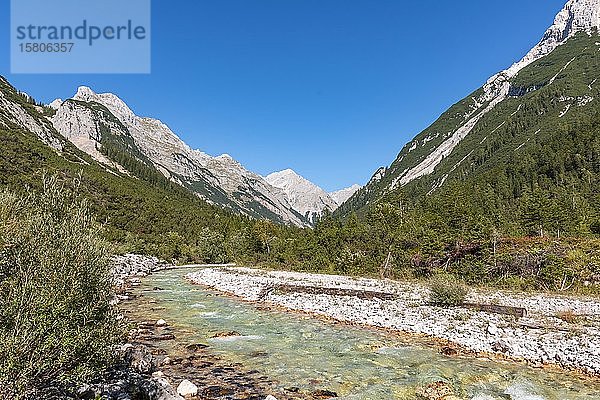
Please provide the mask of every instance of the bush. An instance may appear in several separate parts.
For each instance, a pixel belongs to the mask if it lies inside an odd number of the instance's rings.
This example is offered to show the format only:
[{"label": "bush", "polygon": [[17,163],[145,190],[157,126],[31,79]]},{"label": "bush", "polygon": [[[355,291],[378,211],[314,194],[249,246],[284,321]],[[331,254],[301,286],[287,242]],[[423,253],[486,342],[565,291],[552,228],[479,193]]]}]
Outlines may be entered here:
[{"label": "bush", "polygon": [[461,282],[451,275],[436,275],[429,281],[430,297],[430,302],[434,305],[442,307],[454,307],[463,304],[468,293],[467,287]]},{"label": "bush", "polygon": [[113,360],[114,346],[121,338],[122,331],[115,311],[110,304],[113,294],[107,247],[98,237],[99,229],[85,203],[75,201],[55,179],[45,179],[43,192],[20,197],[5,190],[0,190],[0,398],[15,399],[36,398],[36,391],[44,388],[68,386],[90,378],[107,367]]}]

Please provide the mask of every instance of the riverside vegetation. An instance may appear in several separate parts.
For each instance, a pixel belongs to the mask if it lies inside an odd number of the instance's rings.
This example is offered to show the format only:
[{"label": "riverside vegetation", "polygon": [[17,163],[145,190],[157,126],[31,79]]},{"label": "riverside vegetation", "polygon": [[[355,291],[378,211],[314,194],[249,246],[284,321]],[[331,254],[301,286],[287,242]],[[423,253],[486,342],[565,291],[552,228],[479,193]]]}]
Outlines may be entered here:
[{"label": "riverside vegetation", "polygon": [[0,193],[0,398],[17,399],[38,398],[35,390],[53,388],[59,391],[65,387],[94,377],[115,361],[115,347],[123,338],[123,328],[117,319],[117,313],[110,303],[113,297],[112,279],[110,274],[108,245],[100,236],[100,229],[89,210],[86,202],[74,201],[68,189],[58,183],[56,177],[44,180],[43,191],[20,196],[4,188]]}]

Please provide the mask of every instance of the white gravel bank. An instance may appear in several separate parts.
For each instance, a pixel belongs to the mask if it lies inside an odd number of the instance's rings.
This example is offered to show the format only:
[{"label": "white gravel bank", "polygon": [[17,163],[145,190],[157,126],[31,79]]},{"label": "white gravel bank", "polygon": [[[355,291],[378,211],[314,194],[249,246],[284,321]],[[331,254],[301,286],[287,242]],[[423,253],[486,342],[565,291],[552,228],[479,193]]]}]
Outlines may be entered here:
[{"label": "white gravel bank", "polygon": [[[472,292],[467,301],[485,304],[494,304],[527,308],[528,317],[518,318],[460,308],[446,309],[428,306],[428,289],[418,284],[382,280],[349,278],[350,277],[261,270],[245,268],[207,268],[187,276],[192,282],[249,300],[256,301],[267,287],[279,284],[313,286],[329,288],[373,291],[397,294],[396,300],[362,299],[356,297],[301,293],[269,293],[261,299],[290,309],[321,314],[343,321],[360,323],[407,332],[426,334],[442,339],[449,340],[475,352],[502,353],[510,357],[521,358],[536,364],[549,363],[568,368],[578,368],[593,374],[600,374],[600,301],[592,299],[578,299],[558,296],[517,294],[504,292]],[[583,322],[569,324],[556,317],[556,313],[570,310],[578,315],[585,315]]]}]

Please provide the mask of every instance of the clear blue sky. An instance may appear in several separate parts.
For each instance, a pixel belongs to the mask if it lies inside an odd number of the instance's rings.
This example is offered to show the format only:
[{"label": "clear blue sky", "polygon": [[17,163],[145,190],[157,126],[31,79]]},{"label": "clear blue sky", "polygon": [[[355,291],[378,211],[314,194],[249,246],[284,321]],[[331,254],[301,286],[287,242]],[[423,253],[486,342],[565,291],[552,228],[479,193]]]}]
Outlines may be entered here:
[{"label": "clear blue sky", "polygon": [[[126,101],[137,114],[161,119],[191,146],[213,155],[229,153],[248,168],[262,174],[291,167],[328,191],[367,181],[377,167],[391,163],[405,143],[435,120],[443,111],[481,85],[490,76],[517,60],[538,41],[566,0],[463,0],[457,1],[349,0],[153,0],[152,73],[148,75],[10,75],[8,28],[0,38],[0,74],[7,77],[14,85],[42,101],[71,97],[79,85],[91,86],[95,91],[116,93]],[[0,13],[0,26],[9,27],[9,0],[4,0]]]}]

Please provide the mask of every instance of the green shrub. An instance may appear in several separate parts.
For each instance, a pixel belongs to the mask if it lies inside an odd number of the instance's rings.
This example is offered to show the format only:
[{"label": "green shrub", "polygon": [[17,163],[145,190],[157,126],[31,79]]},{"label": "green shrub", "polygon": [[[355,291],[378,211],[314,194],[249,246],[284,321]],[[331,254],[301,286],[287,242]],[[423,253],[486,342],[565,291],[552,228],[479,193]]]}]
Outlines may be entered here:
[{"label": "green shrub", "polygon": [[0,190],[0,398],[14,399],[35,398],[37,389],[75,384],[91,377],[103,370],[113,361],[114,347],[121,337],[122,331],[115,311],[110,304],[113,294],[107,247],[99,238],[99,229],[85,203],[77,202],[55,178],[45,179],[43,192],[19,197],[5,190]]},{"label": "green shrub", "polygon": [[430,302],[434,305],[442,307],[453,307],[463,304],[468,293],[467,287],[461,282],[451,275],[435,275],[429,282],[430,298]]}]

